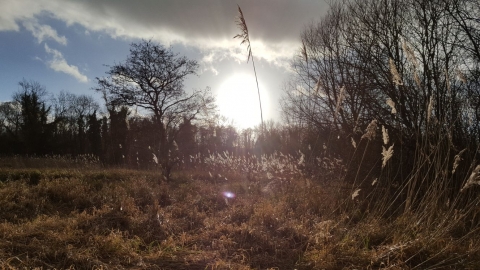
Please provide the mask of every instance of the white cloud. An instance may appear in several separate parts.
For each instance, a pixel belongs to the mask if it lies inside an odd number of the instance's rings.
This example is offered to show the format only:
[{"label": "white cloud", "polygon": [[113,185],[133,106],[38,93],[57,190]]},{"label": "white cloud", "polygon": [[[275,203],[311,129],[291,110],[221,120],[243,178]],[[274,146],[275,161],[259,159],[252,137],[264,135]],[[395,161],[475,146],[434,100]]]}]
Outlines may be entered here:
[{"label": "white cloud", "polygon": [[78,67],[71,65],[68,64],[61,52],[57,51],[59,50],[51,49],[45,42],[45,50],[48,54],[52,55],[52,59],[48,61],[47,62],[48,66],[52,69],[56,71],[65,73],[74,77],[80,82],[87,83],[88,81],[88,77],[83,74],[79,71]]},{"label": "white cloud", "polygon": [[207,65],[202,65],[202,67],[200,73],[199,73],[200,75],[204,73],[205,72],[209,71],[210,72],[214,75],[216,76],[220,73],[219,72],[215,67],[213,64],[205,64]]},{"label": "white cloud", "polygon": [[[328,5],[324,1],[310,0],[297,1],[275,0],[255,1],[255,5],[249,0],[227,1],[210,0],[198,1],[183,0],[167,1],[144,0],[140,6],[136,1],[124,0],[111,1],[105,0],[85,1],[63,0],[0,0],[0,30],[19,30],[18,22],[31,20],[41,15],[47,15],[71,25],[77,24],[82,26],[89,32],[105,33],[115,38],[139,38],[152,39],[167,46],[178,44],[198,48],[206,54],[220,52],[222,56],[242,62],[246,61],[246,49],[239,45],[240,41],[232,39],[238,32],[234,20],[237,15],[237,3],[241,6],[249,27],[255,59],[263,59],[274,65],[284,68],[300,46],[299,34],[306,24],[317,18],[326,11]],[[37,40],[53,39],[62,44],[63,39],[52,29],[46,26],[34,28]]]},{"label": "white cloud", "polygon": [[65,36],[59,36],[56,30],[51,27],[52,26],[39,24],[37,20],[33,19],[31,20],[27,20],[23,22],[23,26],[29,31],[30,31],[37,40],[39,44],[46,40],[46,39],[50,39],[54,40],[60,44],[65,45],[67,45],[67,40]]},{"label": "white cloud", "polygon": [[31,18],[35,13],[35,9],[37,13],[39,8],[28,5],[24,5],[27,3],[22,3],[22,1],[10,0],[4,0],[0,2],[0,31],[19,31],[20,27],[16,21],[21,20],[27,18]]}]

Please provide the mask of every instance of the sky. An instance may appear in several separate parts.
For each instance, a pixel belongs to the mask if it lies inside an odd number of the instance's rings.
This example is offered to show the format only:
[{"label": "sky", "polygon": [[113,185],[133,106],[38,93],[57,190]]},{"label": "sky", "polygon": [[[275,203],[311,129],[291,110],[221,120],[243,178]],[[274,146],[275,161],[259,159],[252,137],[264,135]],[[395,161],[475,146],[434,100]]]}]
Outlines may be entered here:
[{"label": "sky", "polygon": [[18,82],[24,79],[41,83],[53,97],[63,90],[79,95],[84,94],[91,95],[101,102],[99,94],[92,90],[96,85],[96,77],[104,77],[109,65],[123,62],[128,56],[130,45],[143,39],[150,40],[199,63],[198,75],[187,77],[184,83],[186,91],[210,87],[217,100],[219,114],[224,115],[241,129],[260,123],[258,95],[251,61],[247,63],[247,47],[240,44],[240,40],[232,38],[240,32],[235,23],[238,12],[237,4],[241,7],[248,27],[257,74],[265,120],[281,121],[279,100],[283,94],[283,85],[292,75],[290,63],[300,49],[300,35],[304,27],[319,20],[326,12],[329,6],[325,0],[138,0],[0,0],[0,101],[8,101],[18,89]]}]

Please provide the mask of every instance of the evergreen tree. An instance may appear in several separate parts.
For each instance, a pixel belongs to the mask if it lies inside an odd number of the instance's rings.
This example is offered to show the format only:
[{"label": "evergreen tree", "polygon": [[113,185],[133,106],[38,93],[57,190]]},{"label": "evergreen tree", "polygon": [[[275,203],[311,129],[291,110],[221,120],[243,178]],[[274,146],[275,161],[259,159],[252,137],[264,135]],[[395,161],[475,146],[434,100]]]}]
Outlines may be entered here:
[{"label": "evergreen tree", "polygon": [[97,119],[96,112],[95,110],[93,113],[88,115],[88,122],[87,120],[88,125],[87,136],[89,144],[89,153],[90,153],[98,157],[100,157],[102,153],[102,145],[101,130],[102,126],[101,121],[100,119]]},{"label": "evergreen tree", "polygon": [[125,164],[127,156],[125,156],[128,151],[128,146],[126,145],[128,132],[127,118],[128,114],[128,107],[122,107],[118,111],[113,108],[109,109],[110,117],[109,142],[109,163],[114,164]]},{"label": "evergreen tree", "polygon": [[184,118],[182,123],[178,126],[180,127],[175,140],[178,146],[180,158],[188,165],[190,158],[188,157],[195,155],[197,150],[195,138],[196,128],[188,118]]},{"label": "evergreen tree", "polygon": [[48,153],[51,146],[49,140],[53,131],[52,126],[47,123],[48,116],[50,109],[42,99],[46,94],[46,89],[37,82],[29,82],[24,80],[19,83],[20,87],[20,91],[14,95],[14,100],[18,102],[21,106],[22,114],[21,112],[22,121],[20,128],[21,139],[23,143],[23,153],[28,154],[36,154],[40,155]]}]

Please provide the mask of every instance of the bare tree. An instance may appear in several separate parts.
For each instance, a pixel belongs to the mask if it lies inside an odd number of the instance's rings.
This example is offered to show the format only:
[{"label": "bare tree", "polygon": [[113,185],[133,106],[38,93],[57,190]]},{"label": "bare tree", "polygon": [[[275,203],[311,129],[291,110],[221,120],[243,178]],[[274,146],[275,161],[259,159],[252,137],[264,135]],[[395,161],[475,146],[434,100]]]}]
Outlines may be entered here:
[{"label": "bare tree", "polygon": [[467,67],[471,69],[465,77],[473,76],[467,81],[474,82],[478,63],[475,58],[478,30],[474,27],[478,20],[478,2],[466,0],[380,0],[374,1],[352,0],[332,5],[331,10],[318,24],[308,25],[302,33],[302,49],[292,65],[297,75],[286,85],[287,92],[283,105],[287,117],[318,127],[332,127],[347,134],[364,129],[372,119],[376,119],[391,131],[413,139],[416,135],[427,131],[431,116],[439,121],[458,125],[454,126],[444,126],[446,130],[453,130],[460,136],[467,131],[460,121],[473,104],[467,100],[478,87],[466,84],[457,79],[459,72]]},{"label": "bare tree", "polygon": [[183,83],[186,77],[190,75],[195,75],[198,65],[196,61],[181,57],[160,45],[144,40],[131,45],[130,52],[125,62],[110,66],[107,72],[107,77],[97,78],[98,87],[94,90],[102,92],[111,105],[123,105],[139,107],[150,113],[157,128],[159,139],[158,149],[160,157],[164,162],[164,167],[169,167],[168,158],[168,153],[171,149],[178,126],[184,119],[193,120],[201,114],[214,108],[213,99],[209,88],[202,90],[194,90],[188,93],[184,90]]},{"label": "bare tree", "polygon": [[[296,75],[286,84],[286,94],[282,104],[285,116],[292,126],[304,126],[316,132],[319,139],[327,140],[333,132],[358,142],[370,121],[374,120],[388,130],[391,141],[396,143],[399,162],[395,162],[396,175],[403,180],[407,179],[404,173],[410,170],[421,171],[417,175],[425,175],[429,172],[430,160],[423,164],[412,160],[413,155],[417,161],[429,156],[434,145],[441,145],[435,155],[446,161],[463,148],[476,149],[479,143],[480,95],[480,62],[477,56],[478,43],[479,9],[478,1],[462,0],[346,0],[333,5],[328,14],[317,23],[306,26],[301,36],[302,47],[292,64]],[[417,185],[411,185],[408,190],[418,192]],[[371,147],[382,146],[379,138]],[[410,183],[426,183],[414,180]],[[346,153],[345,157],[353,156]]]},{"label": "bare tree", "polygon": [[291,62],[296,75],[285,87],[286,96],[282,104],[291,124],[313,126],[318,129],[331,129],[341,132],[352,133],[358,123],[365,123],[368,116],[364,113],[370,93],[365,92],[367,82],[367,72],[365,68],[358,68],[366,65],[357,53],[353,49],[348,42],[348,34],[349,18],[344,6],[339,4],[334,4],[327,15],[317,24],[312,24],[306,27],[301,35],[302,45],[301,53]]}]

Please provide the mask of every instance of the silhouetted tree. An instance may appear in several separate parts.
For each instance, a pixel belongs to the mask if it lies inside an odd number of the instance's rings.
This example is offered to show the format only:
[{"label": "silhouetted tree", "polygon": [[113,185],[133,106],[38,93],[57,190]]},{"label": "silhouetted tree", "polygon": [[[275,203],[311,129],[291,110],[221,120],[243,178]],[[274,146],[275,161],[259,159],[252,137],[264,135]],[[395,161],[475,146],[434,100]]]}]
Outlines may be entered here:
[{"label": "silhouetted tree", "polygon": [[102,146],[101,129],[102,125],[101,123],[101,119],[97,119],[96,112],[97,111],[95,111],[88,115],[88,119],[87,121],[88,125],[88,129],[87,134],[89,145],[89,153],[90,153],[98,157],[100,157],[102,153]]},{"label": "silhouetted tree", "polygon": [[128,127],[127,123],[128,109],[127,107],[122,107],[118,110],[111,108],[109,109],[110,119],[110,124],[108,138],[108,159],[110,164],[117,164],[115,165],[125,164],[128,157],[126,154],[128,151],[127,139],[128,133]]},{"label": "silhouetted tree", "polygon": [[49,140],[51,139],[52,125],[47,124],[48,115],[50,111],[50,107],[46,105],[44,99],[47,93],[44,86],[41,85],[37,82],[24,80],[19,83],[20,89],[14,96],[14,100],[20,104],[22,120],[20,126],[20,133],[23,144],[23,152],[27,154],[45,154],[49,152],[50,147]]},{"label": "silhouetted tree", "polygon": [[102,161],[102,162],[106,163],[107,162],[108,150],[110,148],[110,144],[109,139],[110,139],[109,135],[109,131],[108,120],[107,116],[103,116],[101,120],[101,130],[102,148],[102,152],[100,158]]},{"label": "silhouetted tree", "polygon": [[176,137],[176,142],[178,146],[179,150],[180,158],[187,164],[189,164],[190,157],[196,154],[198,150],[195,139],[196,128],[191,122],[191,121],[185,118],[179,127],[179,131]]},{"label": "silhouetted tree", "polygon": [[185,119],[194,120],[200,113],[205,112],[213,108],[213,99],[208,88],[204,90],[194,90],[188,94],[183,88],[183,81],[187,76],[195,74],[198,67],[197,62],[177,55],[170,50],[152,42],[144,40],[138,43],[131,44],[130,53],[125,62],[110,66],[107,72],[107,77],[97,78],[98,87],[94,90],[102,92],[107,100],[114,105],[136,106],[150,112],[159,138],[159,144],[154,146],[164,166],[168,166],[168,153],[171,149],[174,139],[175,132],[169,132],[177,129],[178,125]]},{"label": "silhouetted tree", "polygon": [[0,104],[0,153],[5,154],[13,154],[18,153],[19,148],[21,148],[20,141],[20,132],[22,117],[22,113],[20,104],[14,101],[12,102],[4,102]]}]

